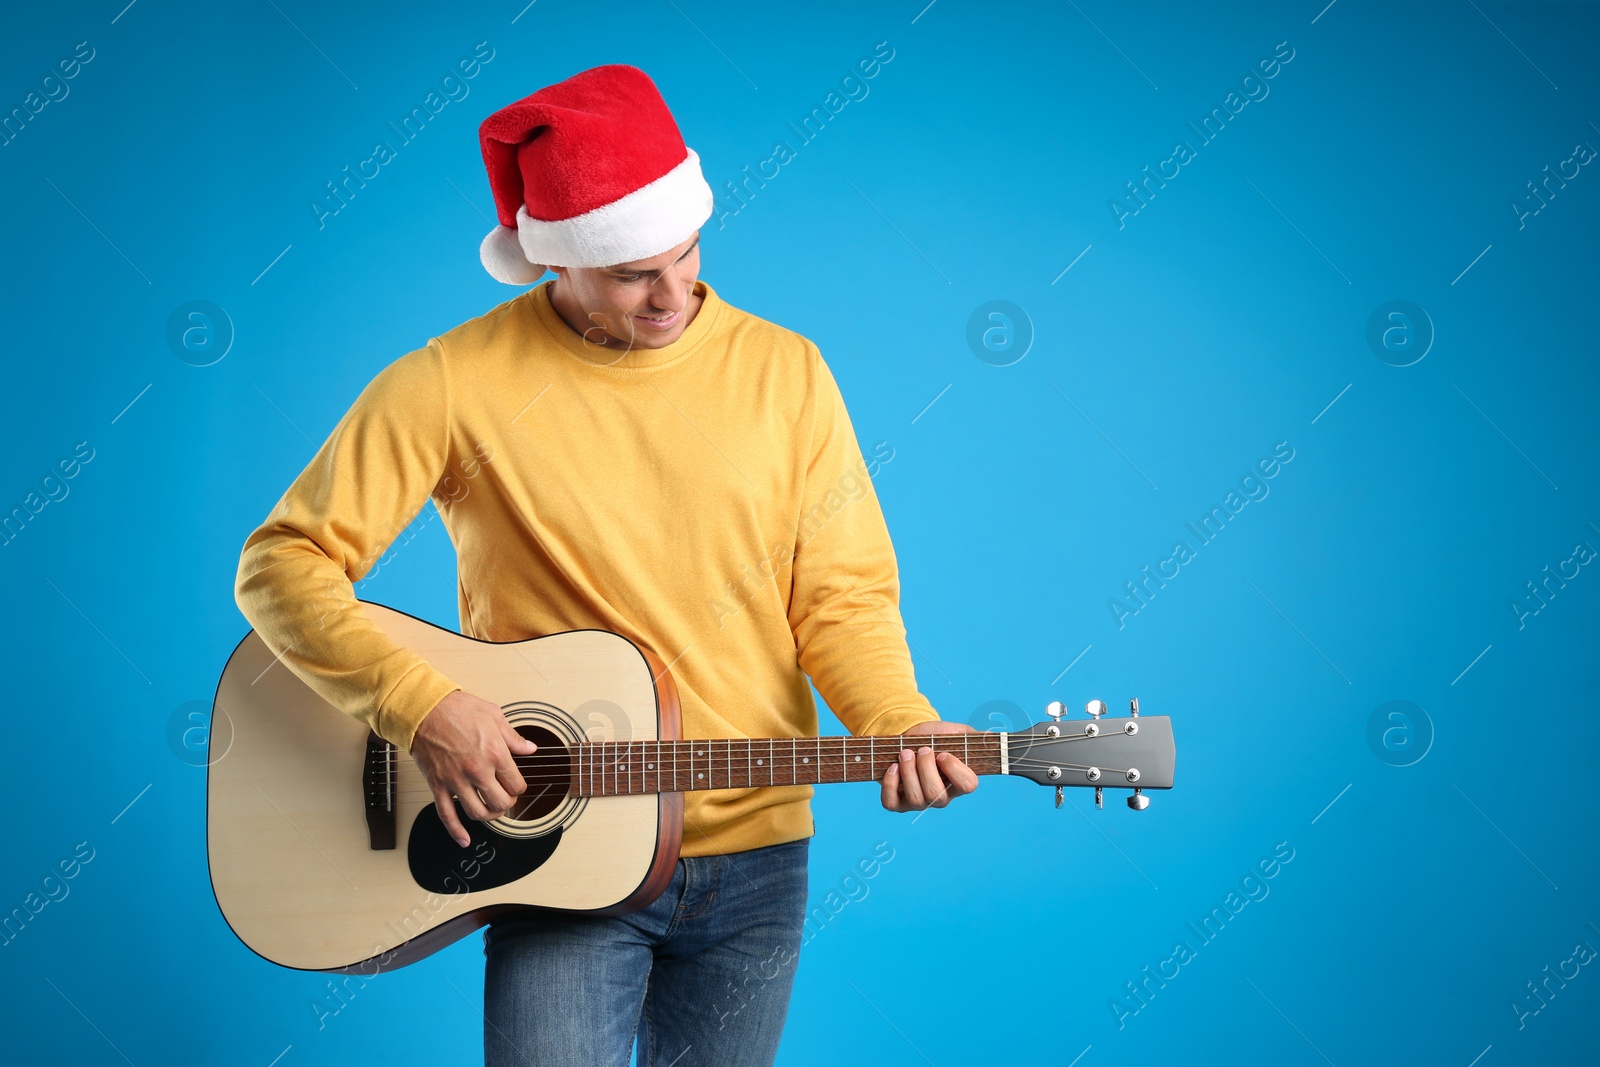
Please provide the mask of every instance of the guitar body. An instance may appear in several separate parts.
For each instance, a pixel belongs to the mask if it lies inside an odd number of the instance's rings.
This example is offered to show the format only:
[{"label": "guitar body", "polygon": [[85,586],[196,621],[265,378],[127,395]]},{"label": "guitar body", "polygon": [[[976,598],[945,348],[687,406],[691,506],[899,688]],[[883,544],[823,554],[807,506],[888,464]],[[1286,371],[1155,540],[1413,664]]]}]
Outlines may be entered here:
[{"label": "guitar body", "polygon": [[[681,793],[584,795],[559,789],[525,794],[523,808],[487,825],[462,817],[474,840],[463,849],[446,835],[422,775],[408,754],[377,740],[367,727],[328,704],[290,671],[252,630],[233,653],[219,683],[214,705],[207,827],[211,880],[220,908],[236,935],[263,958],[291,968],[371,974],[420,959],[510,910],[529,907],[618,915],[644,907],[665,888],[676,862],[681,838]],[[565,768],[565,746],[592,741],[669,741],[679,736],[679,708],[670,675],[654,654],[611,632],[583,629],[512,643],[479,642],[379,605],[363,602],[363,610],[383,631],[475,695],[504,706],[513,725],[540,745],[539,757]]]}]

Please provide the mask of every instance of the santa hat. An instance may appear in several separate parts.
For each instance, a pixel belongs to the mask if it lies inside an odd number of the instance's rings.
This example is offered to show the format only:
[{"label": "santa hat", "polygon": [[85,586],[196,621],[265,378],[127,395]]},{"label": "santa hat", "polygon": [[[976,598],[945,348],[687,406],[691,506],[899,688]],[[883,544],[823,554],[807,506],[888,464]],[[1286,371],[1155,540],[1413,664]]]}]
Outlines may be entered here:
[{"label": "santa hat", "polygon": [[656,86],[643,71],[628,65],[606,65],[587,70],[536,92],[490,115],[480,126],[481,147],[500,224],[482,242],[479,256],[489,273],[502,283],[527,285],[537,281],[549,266],[600,267],[647,258],[676,247],[710,217],[714,197]]}]

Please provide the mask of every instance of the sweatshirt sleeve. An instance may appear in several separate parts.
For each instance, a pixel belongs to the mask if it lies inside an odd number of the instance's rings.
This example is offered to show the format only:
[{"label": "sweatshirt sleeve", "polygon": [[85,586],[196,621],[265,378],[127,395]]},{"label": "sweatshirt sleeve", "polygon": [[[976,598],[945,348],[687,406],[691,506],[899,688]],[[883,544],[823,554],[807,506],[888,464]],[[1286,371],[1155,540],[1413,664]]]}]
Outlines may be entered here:
[{"label": "sweatshirt sleeve", "polygon": [[244,544],[236,576],[235,599],[245,617],[284,664],[327,701],[408,752],[416,727],[439,700],[459,687],[415,653],[395,643],[365,616],[352,587],[422,509],[444,474],[448,455],[449,395],[437,340],[392,362],[369,383],[310,462]]},{"label": "sweatshirt sleeve", "polygon": [[893,546],[839,389],[819,352],[811,345],[813,364],[812,422],[801,514],[796,539],[789,619],[800,663],[831,710],[854,735],[894,735],[939,716],[917,687],[899,607],[899,582]]}]

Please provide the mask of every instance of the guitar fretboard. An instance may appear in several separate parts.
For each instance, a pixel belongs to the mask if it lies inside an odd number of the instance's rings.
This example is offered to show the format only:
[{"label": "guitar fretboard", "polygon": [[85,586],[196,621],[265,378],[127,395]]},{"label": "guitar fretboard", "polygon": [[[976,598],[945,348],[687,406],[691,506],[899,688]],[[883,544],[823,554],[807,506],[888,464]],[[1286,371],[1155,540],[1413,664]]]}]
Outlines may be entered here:
[{"label": "guitar fretboard", "polygon": [[791,785],[878,781],[903,750],[926,747],[954,753],[978,774],[1000,774],[1000,736],[992,733],[862,737],[706,739],[671,741],[589,742],[570,747],[573,791],[578,795],[596,796]]}]

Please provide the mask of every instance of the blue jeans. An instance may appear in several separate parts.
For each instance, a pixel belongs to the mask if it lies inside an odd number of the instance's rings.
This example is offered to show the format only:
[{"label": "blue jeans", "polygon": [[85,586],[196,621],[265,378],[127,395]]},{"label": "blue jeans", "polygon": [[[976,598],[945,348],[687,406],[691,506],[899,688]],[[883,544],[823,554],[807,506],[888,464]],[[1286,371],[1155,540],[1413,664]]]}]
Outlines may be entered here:
[{"label": "blue jeans", "polygon": [[809,838],[728,855],[680,858],[668,888],[646,909],[619,918],[523,913],[491,923],[485,932],[485,1067],[627,1067],[638,1030],[640,1067],[737,1067],[773,1064],[787,1011],[805,918]]}]

